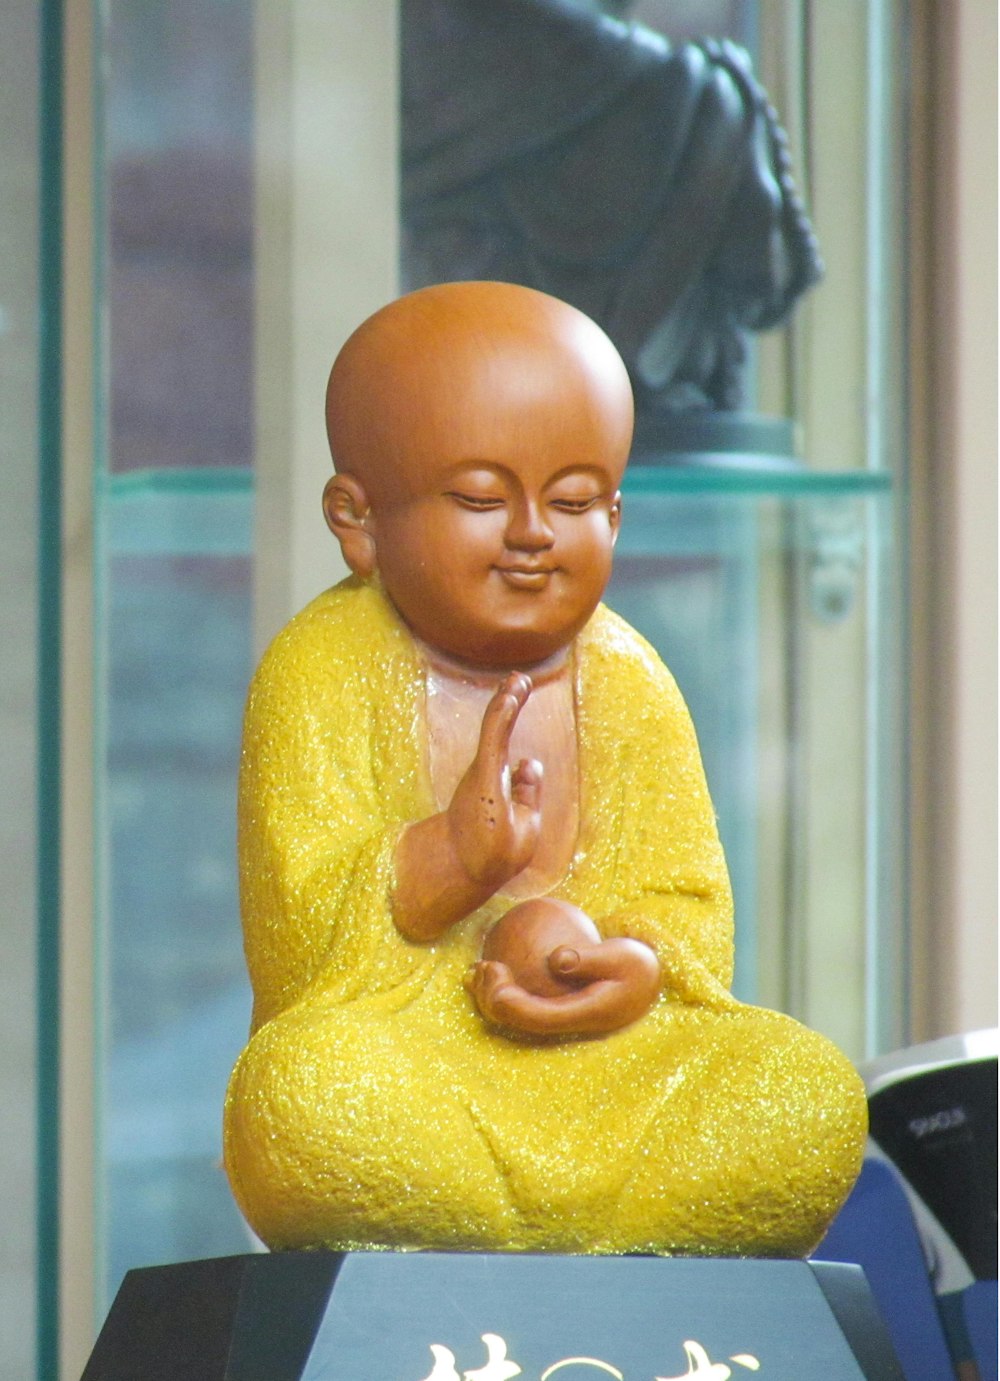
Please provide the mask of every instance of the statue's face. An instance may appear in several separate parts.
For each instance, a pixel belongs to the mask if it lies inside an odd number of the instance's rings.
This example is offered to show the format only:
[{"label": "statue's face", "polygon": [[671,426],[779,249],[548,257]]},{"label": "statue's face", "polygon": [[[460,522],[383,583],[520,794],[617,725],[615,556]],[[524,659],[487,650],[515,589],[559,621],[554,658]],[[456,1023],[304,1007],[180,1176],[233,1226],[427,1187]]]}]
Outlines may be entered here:
[{"label": "statue's face", "polygon": [[445,456],[424,467],[423,482],[410,494],[376,507],[372,522],[377,564],[386,592],[412,631],[429,645],[476,667],[528,669],[564,649],[594,612],[608,580],[621,511],[616,474],[595,454],[550,457],[545,447],[525,454],[496,446],[483,458]]},{"label": "statue's face", "polygon": [[355,572],[366,575],[377,567],[387,594],[417,637],[453,657],[482,668],[527,669],[564,649],[591,616],[607,584],[620,513],[619,484],[631,441],[632,399],[625,367],[605,334],[574,308],[530,290],[502,283],[438,285],[397,301],[360,328],[335,365],[328,394],[328,423],[338,474],[326,488],[326,516]]}]

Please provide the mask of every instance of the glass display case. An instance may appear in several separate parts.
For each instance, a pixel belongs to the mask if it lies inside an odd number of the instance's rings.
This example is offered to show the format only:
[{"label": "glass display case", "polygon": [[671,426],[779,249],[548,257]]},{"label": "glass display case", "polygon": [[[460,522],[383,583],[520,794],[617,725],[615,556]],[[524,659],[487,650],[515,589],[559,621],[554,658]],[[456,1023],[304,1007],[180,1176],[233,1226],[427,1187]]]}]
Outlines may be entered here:
[{"label": "glass display case", "polygon": [[[352,143],[319,129],[332,86],[368,129],[382,119],[395,182],[397,115],[368,109],[367,73],[395,81],[393,49],[375,51],[361,8],[346,4],[324,20],[313,6],[162,0],[138,7],[111,0],[97,38],[101,60],[97,221],[100,340],[95,473],[97,1107],[96,1111],[97,1315],[130,1266],[246,1250],[250,1242],[220,1169],[220,1110],[228,1071],[247,1034],[250,1000],[241,951],[234,855],[234,803],[243,697],[263,636],[338,572],[317,505],[327,467],[322,438],[322,382],[339,340],[316,325],[324,312],[349,316],[357,272],[345,240],[372,241],[382,222],[360,216],[367,173]],[[901,307],[893,253],[897,189],[875,193],[897,125],[881,121],[902,24],[899,6],[880,0],[859,4],[833,64],[866,98],[850,117],[864,127],[850,170],[861,186],[866,232],[847,255],[826,228],[841,212],[819,130],[795,103],[817,58],[803,48],[800,7],[764,0],[711,6],[720,31],[759,48],[761,69],[784,109],[828,263],[828,280],[789,330],[750,352],[751,402],[799,429],[796,455],[692,453],[630,468],[610,602],[654,643],[678,680],[695,720],[738,900],[737,994],[787,1011],[829,1034],[857,1059],[898,1042],[906,1024],[902,822],[906,810],[901,746],[902,405],[891,359]],[[317,576],[290,580],[297,597],[275,602],[276,570],[293,571],[315,547]],[[300,169],[281,152],[302,125],[314,151]],[[845,26],[837,0],[815,22]],[[314,422],[306,443],[294,431],[303,408]],[[395,282],[398,226],[385,233]],[[661,23],[668,7],[644,4],[642,18]],[[309,520],[296,518],[300,470]],[[823,336],[843,355],[832,371]]]}]

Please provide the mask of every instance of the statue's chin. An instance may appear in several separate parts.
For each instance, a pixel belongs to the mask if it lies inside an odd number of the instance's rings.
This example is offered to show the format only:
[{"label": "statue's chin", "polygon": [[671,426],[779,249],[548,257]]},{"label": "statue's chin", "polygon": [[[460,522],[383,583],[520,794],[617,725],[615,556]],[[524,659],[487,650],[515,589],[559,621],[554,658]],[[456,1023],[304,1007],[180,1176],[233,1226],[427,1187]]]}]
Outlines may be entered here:
[{"label": "statue's chin", "polygon": [[577,618],[570,624],[562,623],[547,627],[521,627],[498,624],[489,629],[480,629],[473,635],[447,627],[428,629],[410,626],[421,641],[459,666],[482,672],[503,673],[516,670],[534,674],[556,669],[565,658],[575,638],[594,613],[589,609],[585,616]]}]

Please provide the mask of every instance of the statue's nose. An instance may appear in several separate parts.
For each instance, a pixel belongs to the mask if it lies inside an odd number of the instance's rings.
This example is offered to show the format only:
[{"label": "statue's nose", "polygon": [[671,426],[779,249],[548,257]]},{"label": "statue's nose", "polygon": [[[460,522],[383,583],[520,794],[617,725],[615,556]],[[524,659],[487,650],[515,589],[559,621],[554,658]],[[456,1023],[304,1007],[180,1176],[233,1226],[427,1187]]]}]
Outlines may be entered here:
[{"label": "statue's nose", "polygon": [[528,551],[540,551],[551,547],[554,541],[554,534],[539,503],[526,499],[513,506],[506,533],[507,546]]}]

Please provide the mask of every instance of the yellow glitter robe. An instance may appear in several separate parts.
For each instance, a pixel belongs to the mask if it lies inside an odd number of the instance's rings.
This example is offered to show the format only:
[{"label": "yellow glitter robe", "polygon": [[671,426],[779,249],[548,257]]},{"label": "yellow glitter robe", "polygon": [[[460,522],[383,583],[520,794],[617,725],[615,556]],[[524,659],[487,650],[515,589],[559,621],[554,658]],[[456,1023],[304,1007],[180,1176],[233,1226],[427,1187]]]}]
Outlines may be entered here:
[{"label": "yellow glitter robe", "polygon": [[483,1024],[461,982],[486,926],[510,904],[499,896],[432,944],[409,943],[392,922],[393,854],[401,829],[433,812],[424,713],[425,673],[414,641],[377,589],[351,579],[316,599],[277,637],[254,679],[247,708],[240,793],[240,866],[246,953],[255,996],[252,1037],[233,1073],[226,1105],[225,1162],[235,1196],[252,1227],[272,1247],[375,1247],[589,1252],[803,1254],[816,1243],[858,1173],[866,1124],[864,1093],[853,1068],[829,1042],[780,1014],[739,1004],[731,995],[732,907],[727,873],[690,718],[668,670],[633,629],[601,606],[574,646],[582,827],[571,869],[554,892],[592,915],[603,935],[632,935],[656,949],[664,976],[662,995],[642,1020],[602,1039],[510,1039]]}]

